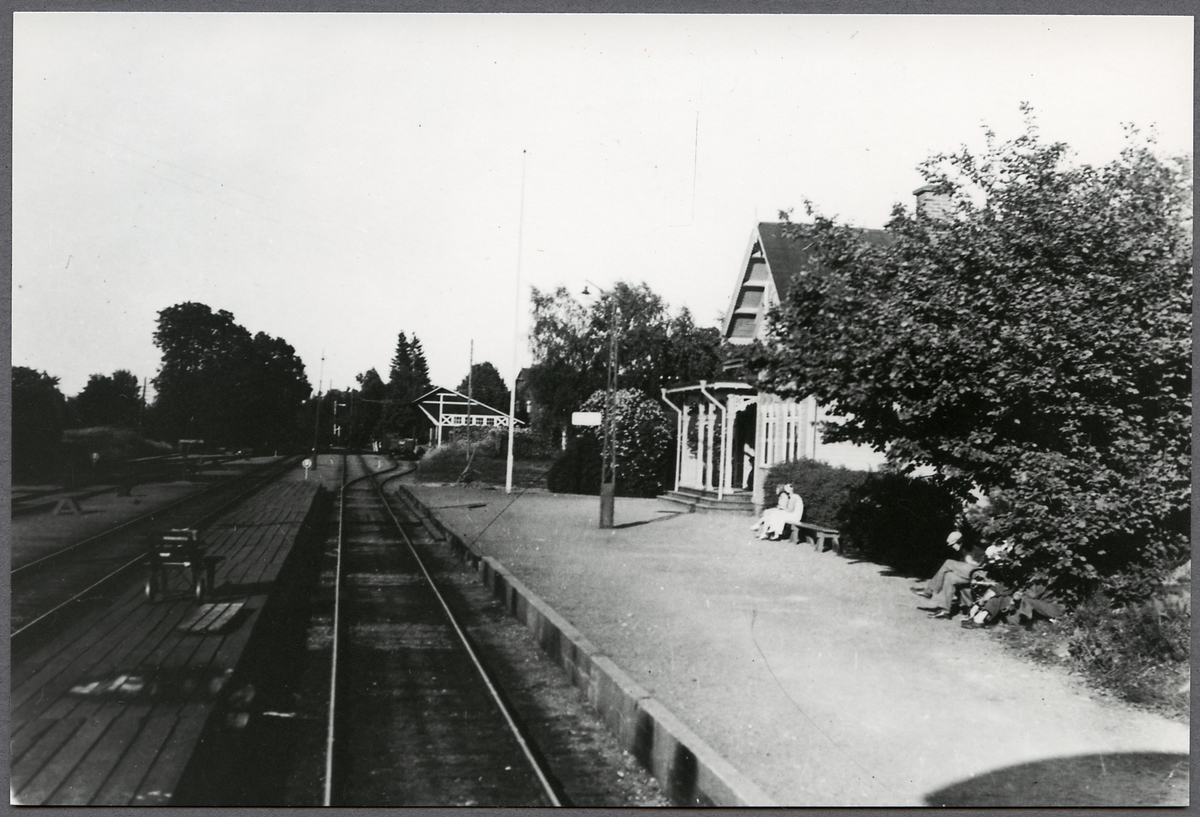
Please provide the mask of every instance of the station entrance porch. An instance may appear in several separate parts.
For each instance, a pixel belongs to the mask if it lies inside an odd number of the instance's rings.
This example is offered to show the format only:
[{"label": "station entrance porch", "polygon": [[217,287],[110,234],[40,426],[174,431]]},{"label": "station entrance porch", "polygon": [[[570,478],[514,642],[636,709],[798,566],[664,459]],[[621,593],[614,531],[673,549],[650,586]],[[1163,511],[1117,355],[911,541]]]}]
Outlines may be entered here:
[{"label": "station entrance porch", "polygon": [[820,440],[817,425],[819,410],[814,397],[793,400],[766,393],[743,381],[730,380],[688,384],[661,389],[662,399],[676,412],[676,461],[674,490],[666,498],[691,504],[697,509],[722,509],[760,513],[767,502],[762,488],[768,469],[779,462],[816,457]]}]

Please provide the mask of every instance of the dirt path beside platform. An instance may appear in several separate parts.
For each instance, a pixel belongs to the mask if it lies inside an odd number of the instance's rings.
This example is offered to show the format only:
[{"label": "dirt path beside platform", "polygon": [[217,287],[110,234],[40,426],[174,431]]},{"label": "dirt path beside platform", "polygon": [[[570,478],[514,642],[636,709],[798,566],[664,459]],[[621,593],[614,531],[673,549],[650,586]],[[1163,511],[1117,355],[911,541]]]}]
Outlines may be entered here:
[{"label": "dirt path beside platform", "polygon": [[445,523],[509,569],[726,759],[783,805],[808,806],[1047,806],[1183,805],[1188,801],[1189,727],[1096,696],[1061,670],[1031,665],[1008,652],[987,634],[924,617],[902,578],[887,575],[882,567],[783,543],[760,542],[750,537],[748,517],[680,514],[657,500],[617,499],[615,530],[599,531],[597,499],[530,492],[516,499],[499,491],[453,487],[409,486]]}]

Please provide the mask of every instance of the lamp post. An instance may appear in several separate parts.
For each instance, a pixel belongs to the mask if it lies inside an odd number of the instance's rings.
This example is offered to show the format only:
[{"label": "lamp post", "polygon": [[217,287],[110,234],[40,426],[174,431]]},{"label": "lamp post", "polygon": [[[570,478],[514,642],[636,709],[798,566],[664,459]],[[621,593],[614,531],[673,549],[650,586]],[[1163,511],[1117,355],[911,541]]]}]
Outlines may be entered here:
[{"label": "lamp post", "polygon": [[[616,459],[615,432],[613,425],[614,405],[617,382],[619,331],[617,324],[619,316],[616,300],[612,293],[608,292],[597,286],[596,289],[609,297],[609,324],[608,331],[609,347],[603,427],[602,469],[600,491],[600,510],[599,529],[610,529],[614,527],[614,506],[616,471],[617,466]],[[590,294],[585,286],[583,295]]]}]

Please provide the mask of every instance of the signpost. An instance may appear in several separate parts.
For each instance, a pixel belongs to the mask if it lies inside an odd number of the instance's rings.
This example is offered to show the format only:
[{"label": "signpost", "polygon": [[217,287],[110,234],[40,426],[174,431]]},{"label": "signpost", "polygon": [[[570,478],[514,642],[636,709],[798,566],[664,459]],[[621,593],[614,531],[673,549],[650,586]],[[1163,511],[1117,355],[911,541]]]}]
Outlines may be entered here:
[{"label": "signpost", "polygon": [[571,424],[574,426],[593,427],[597,427],[601,425],[603,416],[602,412],[573,412],[571,416]]},{"label": "signpost", "polygon": [[308,473],[310,469],[313,465],[313,461],[309,458],[305,458],[302,462],[302,465],[305,471],[305,482],[308,478]]}]

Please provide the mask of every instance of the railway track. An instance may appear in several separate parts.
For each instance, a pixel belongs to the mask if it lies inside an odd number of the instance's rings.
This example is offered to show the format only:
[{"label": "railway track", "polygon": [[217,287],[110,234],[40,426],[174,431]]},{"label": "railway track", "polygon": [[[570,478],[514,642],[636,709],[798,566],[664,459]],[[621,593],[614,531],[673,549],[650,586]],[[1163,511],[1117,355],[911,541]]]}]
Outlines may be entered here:
[{"label": "railway track", "polygon": [[423,561],[410,533],[421,524],[402,507],[389,502],[381,482],[403,472],[396,467],[375,474],[360,456],[346,459],[340,502],[330,650],[331,664],[322,801],[325,806],[487,805],[492,806],[554,806],[564,802],[559,788]]},{"label": "railway track", "polygon": [[[24,802],[250,807],[666,805],[655,784],[618,745],[555,664],[539,652],[536,642],[387,484],[412,466],[396,467],[383,457],[326,457],[317,476],[327,492],[310,501],[306,534],[274,532],[279,507],[266,501],[214,534],[218,552],[228,557],[213,608],[234,599],[244,614],[237,626],[201,632],[184,621],[199,612],[185,593],[151,606],[132,590],[143,581],[143,543],[128,529],[114,538],[138,542],[127,565],[107,572],[93,568],[94,581],[13,633],[16,740],[13,773]],[[20,574],[24,590],[101,563],[93,546],[73,549]]]},{"label": "railway track", "polygon": [[11,576],[10,644],[14,655],[50,637],[55,630],[73,619],[73,614],[85,609],[90,601],[103,600],[105,588],[113,583],[143,579],[138,570],[144,563],[149,535],[170,528],[204,528],[209,521],[244,500],[294,465],[297,457],[286,457],[155,509],[96,534],[33,558],[24,558],[15,548]]}]

